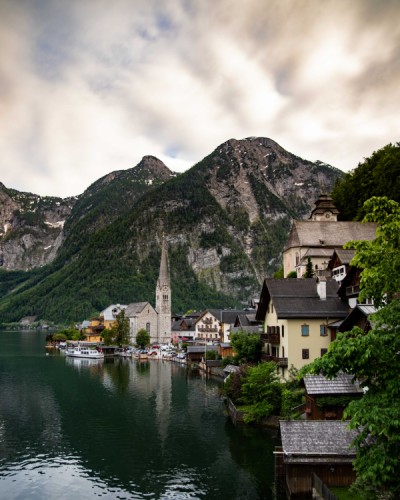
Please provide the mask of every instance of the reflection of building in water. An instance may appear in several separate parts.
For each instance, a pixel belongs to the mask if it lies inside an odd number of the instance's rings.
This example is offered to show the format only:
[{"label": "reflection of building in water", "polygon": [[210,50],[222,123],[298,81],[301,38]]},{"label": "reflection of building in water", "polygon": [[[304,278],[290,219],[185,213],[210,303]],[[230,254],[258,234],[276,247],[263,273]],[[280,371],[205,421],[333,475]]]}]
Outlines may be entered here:
[{"label": "reflection of building in water", "polygon": [[123,375],[127,382],[123,386],[123,391],[141,399],[144,404],[155,405],[155,417],[160,439],[164,442],[168,434],[168,428],[171,418],[172,378],[171,371],[175,363],[160,360],[142,361],[138,361],[130,359],[119,360],[115,359],[113,363],[105,363],[102,379],[102,382],[105,388],[114,393],[121,392],[121,370],[119,369],[122,365],[126,371]]}]

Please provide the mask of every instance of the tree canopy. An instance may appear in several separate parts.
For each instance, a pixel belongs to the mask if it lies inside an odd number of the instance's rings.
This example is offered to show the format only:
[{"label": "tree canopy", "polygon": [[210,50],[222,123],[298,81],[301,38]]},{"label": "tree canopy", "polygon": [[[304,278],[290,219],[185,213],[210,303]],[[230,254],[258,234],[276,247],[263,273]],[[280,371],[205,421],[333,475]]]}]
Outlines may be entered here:
[{"label": "tree canopy", "polygon": [[342,220],[361,220],[367,211],[363,206],[364,202],[374,196],[386,196],[395,201],[400,202],[400,142],[393,144],[389,144],[374,152],[370,157],[365,159],[352,171],[346,174],[342,180],[338,180],[332,192],[332,197],[336,206],[340,210],[339,218]]},{"label": "tree canopy", "polygon": [[366,333],[356,326],[349,332],[339,333],[336,340],[332,342],[326,354],[312,363],[305,370],[333,377],[340,371],[354,375],[359,381],[365,392],[361,399],[353,400],[345,411],[345,417],[349,418],[351,428],[360,430],[354,444],[357,451],[357,457],[354,464],[357,474],[356,484],[369,491],[369,499],[383,492],[386,498],[397,498],[400,494],[400,478],[398,474],[400,451],[400,388],[399,366],[400,346],[400,301],[394,292],[399,290],[400,248],[399,244],[400,210],[399,204],[386,198],[373,198],[363,205],[368,212],[364,220],[373,220],[379,223],[378,236],[373,242],[359,242],[355,244],[356,256],[351,263],[363,268],[361,285],[362,297],[373,297],[377,305],[384,305],[371,317],[372,329]]},{"label": "tree canopy", "polygon": [[250,334],[244,331],[240,332],[236,332],[231,334],[230,338],[233,349],[236,354],[235,358],[238,363],[255,363],[259,361],[261,357],[261,353],[262,345],[259,334]]},{"label": "tree canopy", "polygon": [[150,344],[150,336],[149,332],[145,329],[141,328],[137,333],[136,338],[136,344],[137,346],[142,348],[142,349]]}]

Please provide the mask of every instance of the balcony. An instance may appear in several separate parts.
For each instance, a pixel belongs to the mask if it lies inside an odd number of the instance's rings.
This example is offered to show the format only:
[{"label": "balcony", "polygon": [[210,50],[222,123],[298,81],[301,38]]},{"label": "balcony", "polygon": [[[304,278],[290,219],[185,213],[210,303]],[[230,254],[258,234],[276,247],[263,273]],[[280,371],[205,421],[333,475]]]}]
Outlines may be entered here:
[{"label": "balcony", "polygon": [[282,358],[266,354],[262,354],[261,359],[266,362],[273,361],[279,366],[282,367],[288,367],[288,358]]},{"label": "balcony", "polygon": [[261,336],[261,340],[262,340],[266,343],[268,343],[278,345],[280,344],[280,334],[278,333],[262,333]]}]

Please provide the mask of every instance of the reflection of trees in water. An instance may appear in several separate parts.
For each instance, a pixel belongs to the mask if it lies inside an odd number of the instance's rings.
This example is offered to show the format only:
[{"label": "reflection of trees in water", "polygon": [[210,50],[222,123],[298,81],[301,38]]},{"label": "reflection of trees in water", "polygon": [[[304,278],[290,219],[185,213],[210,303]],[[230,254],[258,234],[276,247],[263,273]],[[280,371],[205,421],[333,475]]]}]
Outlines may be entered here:
[{"label": "reflection of trees in water", "polygon": [[123,393],[127,392],[129,384],[130,378],[130,363],[123,359],[118,359],[114,358],[112,363],[107,363],[106,368],[114,386],[119,393]]},{"label": "reflection of trees in water", "polygon": [[246,425],[234,425],[230,418],[226,418],[225,431],[229,441],[229,448],[232,458],[239,466],[243,468],[252,475],[257,483],[257,488],[261,498],[270,499],[274,498],[273,492],[274,470],[274,456],[273,454],[275,447],[279,445],[278,430],[268,429]]},{"label": "reflection of trees in water", "polygon": [[139,375],[143,375],[147,374],[150,370],[150,362],[148,361],[139,361],[139,359],[136,363],[136,370],[138,374]]}]

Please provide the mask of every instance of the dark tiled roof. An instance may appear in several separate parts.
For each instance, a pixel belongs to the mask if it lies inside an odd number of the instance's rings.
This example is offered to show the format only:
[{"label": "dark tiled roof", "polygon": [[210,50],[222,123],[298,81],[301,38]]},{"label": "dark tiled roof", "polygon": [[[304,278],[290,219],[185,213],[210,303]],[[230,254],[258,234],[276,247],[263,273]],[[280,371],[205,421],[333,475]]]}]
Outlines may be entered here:
[{"label": "dark tiled roof", "polygon": [[353,382],[353,375],[343,373],[339,373],[335,378],[329,379],[321,375],[306,375],[304,378],[304,382],[306,390],[309,395],[325,395],[348,394],[359,394],[364,392],[360,387],[358,379]]},{"label": "dark tiled roof", "polygon": [[326,283],[326,300],[321,300],[317,292],[317,283],[315,279],[311,278],[308,279],[303,278],[299,279],[266,279],[260,302],[264,306],[257,315],[257,319],[262,319],[259,314],[265,314],[266,308],[271,298],[279,319],[290,318],[318,318],[322,317],[339,318],[344,318],[348,313],[349,308],[347,303],[339,298],[337,294],[338,286],[335,280],[328,280]]},{"label": "dark tiled roof", "polygon": [[322,461],[327,458],[332,462],[334,458],[349,459],[354,459],[355,455],[355,451],[351,444],[355,437],[357,431],[348,429],[349,422],[344,421],[326,420],[322,421],[316,420],[294,420],[290,421],[280,421],[280,427],[283,451],[285,456],[286,462],[311,462]]}]

